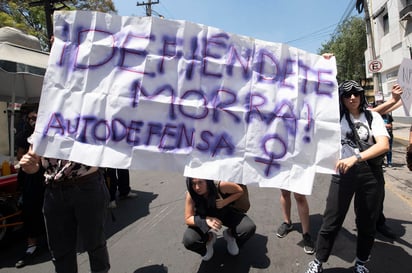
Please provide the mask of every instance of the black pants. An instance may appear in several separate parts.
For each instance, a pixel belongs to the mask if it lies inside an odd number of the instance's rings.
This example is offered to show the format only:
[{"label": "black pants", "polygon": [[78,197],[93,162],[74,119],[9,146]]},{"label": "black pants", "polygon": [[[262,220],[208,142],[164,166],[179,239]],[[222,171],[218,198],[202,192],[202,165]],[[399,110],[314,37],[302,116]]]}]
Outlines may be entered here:
[{"label": "black pants", "polygon": [[[231,229],[233,235],[236,239],[239,248],[248,240],[255,234],[256,227],[253,221],[245,214],[233,211],[230,211],[223,216],[221,220],[223,225]],[[197,227],[188,227],[185,232],[183,238],[183,243],[186,249],[193,251],[203,256],[206,254],[206,244],[209,237],[208,233],[203,232]]]},{"label": "black pants", "polygon": [[127,169],[119,169],[107,168],[107,175],[109,178],[109,183],[110,201],[116,200],[116,196],[117,190],[119,191],[119,195],[122,196],[127,196],[131,189],[130,187],[130,183],[129,170]]},{"label": "black pants", "polygon": [[368,261],[374,241],[376,229],[376,224],[380,211],[380,205],[383,197],[384,189],[384,179],[381,165],[371,168],[365,163],[361,163],[353,166],[347,174],[339,176],[333,174],[323,218],[323,223],[318,235],[316,258],[322,262],[326,262],[329,257],[337,235],[342,226],[350,205],[353,196],[355,196],[355,208],[357,231],[357,248],[356,252],[357,258],[363,261]]},{"label": "black pants", "polygon": [[45,234],[45,227],[43,214],[42,210],[43,206],[44,194],[45,187],[44,182],[44,171],[42,168],[40,171],[34,174],[27,174],[20,170],[18,176],[18,183],[21,188],[22,196],[22,216],[24,224],[24,230],[28,238],[36,238],[40,237]]},{"label": "black pants", "polygon": [[104,273],[108,272],[110,268],[109,259],[104,229],[109,195],[106,185],[104,183],[103,174],[96,175],[76,185],[63,185],[54,187],[50,186],[46,187],[43,210],[45,218],[49,247],[55,267],[56,273],[77,273],[77,253],[76,249],[78,240],[78,235],[84,248],[88,253],[91,271],[93,273],[101,272]]}]

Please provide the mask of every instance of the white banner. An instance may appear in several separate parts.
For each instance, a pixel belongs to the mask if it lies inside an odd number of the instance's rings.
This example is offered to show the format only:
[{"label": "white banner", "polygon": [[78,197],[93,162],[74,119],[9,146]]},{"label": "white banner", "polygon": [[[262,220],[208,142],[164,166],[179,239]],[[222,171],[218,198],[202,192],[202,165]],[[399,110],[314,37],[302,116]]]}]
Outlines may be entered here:
[{"label": "white banner", "polygon": [[400,66],[398,73],[398,82],[401,87],[402,87],[403,91],[402,95],[401,96],[404,111],[406,116],[411,116],[412,110],[412,60],[404,58]]},{"label": "white banner", "polygon": [[228,180],[244,184],[257,183],[263,187],[277,187],[310,195],[315,172],[332,173],[340,151],[340,131],[335,59],[326,60],[322,57],[279,43],[268,42],[228,33],[216,28],[183,21],[168,20],[151,17],[125,17],[93,12],[76,12],[59,11],[54,13],[55,37],[44,82],[34,140],[35,151],[40,155],[71,160],[93,166],[170,171],[201,178]]}]

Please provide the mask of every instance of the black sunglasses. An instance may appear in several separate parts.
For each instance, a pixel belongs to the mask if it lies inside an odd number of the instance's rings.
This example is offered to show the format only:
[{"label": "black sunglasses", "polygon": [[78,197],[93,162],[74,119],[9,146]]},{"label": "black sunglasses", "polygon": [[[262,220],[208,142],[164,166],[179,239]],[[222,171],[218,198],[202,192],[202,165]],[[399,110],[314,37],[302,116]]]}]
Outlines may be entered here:
[{"label": "black sunglasses", "polygon": [[346,93],[342,95],[343,97],[347,99],[348,98],[349,98],[353,95],[356,97],[360,96],[361,93],[359,92],[348,92],[350,93]]}]

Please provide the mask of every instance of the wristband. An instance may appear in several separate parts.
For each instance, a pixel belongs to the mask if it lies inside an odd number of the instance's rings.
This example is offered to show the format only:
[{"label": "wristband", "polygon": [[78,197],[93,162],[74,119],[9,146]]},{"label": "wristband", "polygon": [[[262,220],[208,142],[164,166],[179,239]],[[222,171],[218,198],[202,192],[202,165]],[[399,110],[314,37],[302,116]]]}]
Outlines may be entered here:
[{"label": "wristband", "polygon": [[196,215],[195,217],[194,215],[194,221],[196,226],[200,228],[204,233],[208,232],[210,228],[209,227],[206,222],[206,219],[199,217],[201,216]]}]

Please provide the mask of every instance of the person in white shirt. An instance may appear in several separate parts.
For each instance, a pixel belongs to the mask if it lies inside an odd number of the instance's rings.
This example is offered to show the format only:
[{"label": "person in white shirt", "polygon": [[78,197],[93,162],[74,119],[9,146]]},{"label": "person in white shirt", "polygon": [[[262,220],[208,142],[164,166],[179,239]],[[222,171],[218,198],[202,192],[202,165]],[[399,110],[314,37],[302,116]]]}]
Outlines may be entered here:
[{"label": "person in white shirt", "polygon": [[354,273],[368,273],[369,271],[364,265],[369,259],[375,238],[376,224],[381,208],[375,204],[380,204],[384,194],[384,177],[382,167],[383,157],[389,149],[389,137],[382,117],[376,112],[368,110],[368,106],[363,89],[356,81],[351,80],[342,82],[339,86],[339,90],[341,121],[341,140],[342,150],[340,159],[336,164],[336,174],[332,175],[326,206],[323,216],[323,222],[317,238],[316,253],[316,258],[310,263],[306,273],[318,273],[323,272],[322,264],[327,262],[332,250],[335,240],[348,212],[352,200],[354,196],[357,231],[357,238],[356,259]]}]

